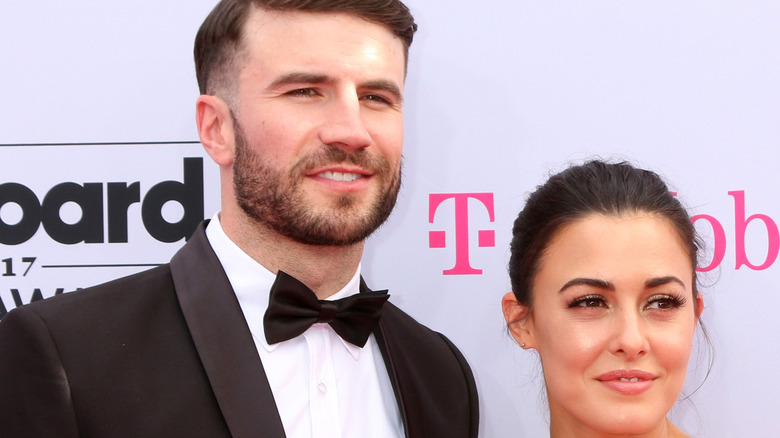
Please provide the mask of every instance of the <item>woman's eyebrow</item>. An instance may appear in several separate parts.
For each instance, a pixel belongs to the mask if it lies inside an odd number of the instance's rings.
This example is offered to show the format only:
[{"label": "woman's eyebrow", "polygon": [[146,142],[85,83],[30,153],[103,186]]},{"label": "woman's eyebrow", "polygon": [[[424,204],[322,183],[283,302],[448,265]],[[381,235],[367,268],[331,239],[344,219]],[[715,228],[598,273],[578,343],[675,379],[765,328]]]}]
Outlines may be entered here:
[{"label": "woman's eyebrow", "polygon": [[677,283],[683,287],[687,287],[685,283],[676,276],[666,276],[660,277],[650,279],[645,282],[645,286],[648,288],[652,288],[664,285],[671,283]]},{"label": "woman's eyebrow", "polygon": [[614,291],[615,287],[612,283],[605,280],[588,278],[576,278],[567,282],[559,291],[559,293],[562,292],[571,287],[582,285],[589,286],[610,291]]}]

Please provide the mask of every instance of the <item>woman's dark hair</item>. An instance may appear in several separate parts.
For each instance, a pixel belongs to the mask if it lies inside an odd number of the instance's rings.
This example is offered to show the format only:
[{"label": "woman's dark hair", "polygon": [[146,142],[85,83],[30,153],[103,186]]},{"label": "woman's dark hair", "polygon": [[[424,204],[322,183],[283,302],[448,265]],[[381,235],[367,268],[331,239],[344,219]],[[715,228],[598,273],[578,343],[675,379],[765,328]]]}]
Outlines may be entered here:
[{"label": "woman's dark hair", "polygon": [[689,256],[693,273],[693,298],[698,298],[696,271],[698,252],[702,245],[687,212],[660,177],[654,172],[637,168],[625,162],[611,164],[597,159],[580,165],[573,166],[551,177],[531,194],[514,223],[510,250],[509,273],[513,292],[518,302],[532,310],[531,292],[533,281],[540,268],[540,261],[551,240],[563,226],[589,215],[596,214],[611,216],[638,213],[645,213],[667,219],[674,227]]}]

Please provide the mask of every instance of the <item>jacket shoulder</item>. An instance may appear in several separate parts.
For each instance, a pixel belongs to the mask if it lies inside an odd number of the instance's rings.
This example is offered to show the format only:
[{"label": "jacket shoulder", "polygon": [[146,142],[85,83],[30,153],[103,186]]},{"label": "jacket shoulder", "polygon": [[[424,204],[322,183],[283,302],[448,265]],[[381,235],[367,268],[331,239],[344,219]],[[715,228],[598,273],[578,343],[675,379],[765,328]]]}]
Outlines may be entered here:
[{"label": "jacket shoulder", "polygon": [[119,308],[130,302],[147,299],[168,291],[173,292],[173,283],[169,265],[165,264],[142,272],[119,278],[97,285],[61,294],[25,305],[10,311],[9,314],[22,309],[35,313],[44,319],[77,311],[80,315],[92,309]]},{"label": "jacket shoulder", "polygon": [[409,436],[432,437],[478,437],[479,405],[477,389],[472,370],[462,353],[447,337],[423,325],[391,303],[386,303],[376,334],[380,345],[384,344],[383,352],[401,404],[406,412],[412,412],[421,417],[421,421],[407,423]]},{"label": "jacket shoulder", "polygon": [[463,356],[454,344],[444,335],[427,327],[393,304],[388,302],[383,310],[380,324],[386,327],[392,332],[388,337],[400,339],[406,344],[415,348],[426,349],[433,349],[432,355],[441,356],[446,359],[456,359],[460,360]]}]

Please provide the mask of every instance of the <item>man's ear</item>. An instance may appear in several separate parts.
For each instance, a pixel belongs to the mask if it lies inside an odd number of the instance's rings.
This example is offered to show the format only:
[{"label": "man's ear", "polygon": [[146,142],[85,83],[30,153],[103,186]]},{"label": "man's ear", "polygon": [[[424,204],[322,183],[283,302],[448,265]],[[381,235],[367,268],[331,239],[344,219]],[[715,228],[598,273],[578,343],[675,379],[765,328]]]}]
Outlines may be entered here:
[{"label": "man's ear", "polygon": [[219,166],[228,166],[232,165],[235,153],[235,133],[230,110],[226,102],[218,97],[210,95],[200,95],[196,103],[196,122],[199,136],[204,149]]},{"label": "man's ear", "polygon": [[533,319],[528,306],[523,305],[518,302],[513,292],[506,293],[502,300],[502,310],[509,330],[513,337],[520,346],[525,349],[536,348],[535,338],[533,330]]}]

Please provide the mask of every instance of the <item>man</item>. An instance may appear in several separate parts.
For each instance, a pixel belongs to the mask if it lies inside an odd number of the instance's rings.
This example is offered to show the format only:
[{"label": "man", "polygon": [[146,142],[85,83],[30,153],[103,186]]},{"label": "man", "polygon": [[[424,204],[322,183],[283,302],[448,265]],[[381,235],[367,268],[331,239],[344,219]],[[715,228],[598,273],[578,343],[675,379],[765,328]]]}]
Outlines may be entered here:
[{"label": "man", "polygon": [[422,326],[388,302],[386,293],[370,291],[359,275],[364,239],[389,216],[400,185],[403,92],[407,52],[416,26],[406,7],[397,0],[224,0],[217,5],[199,30],[194,51],[201,94],[196,107],[198,131],[204,148],[220,167],[222,212],[200,227],[168,265],[79,292],[67,294],[13,310],[0,323],[0,428],[4,437],[476,437],[478,406],[474,379],[463,357],[446,338]]}]

